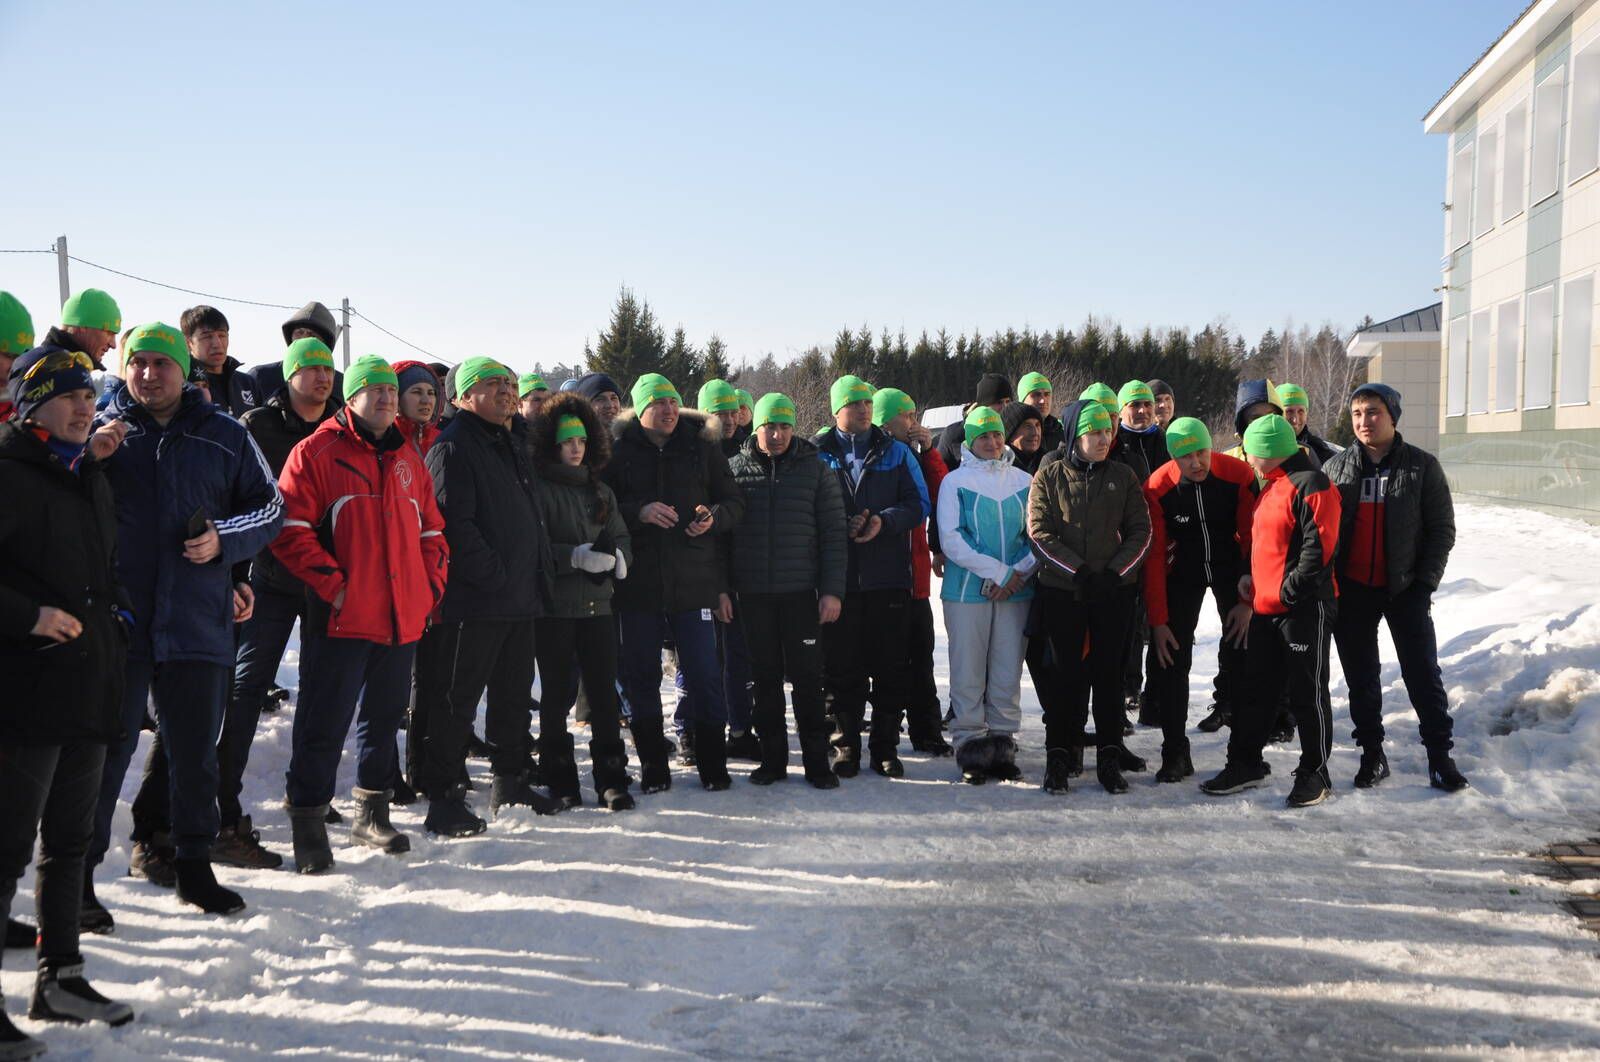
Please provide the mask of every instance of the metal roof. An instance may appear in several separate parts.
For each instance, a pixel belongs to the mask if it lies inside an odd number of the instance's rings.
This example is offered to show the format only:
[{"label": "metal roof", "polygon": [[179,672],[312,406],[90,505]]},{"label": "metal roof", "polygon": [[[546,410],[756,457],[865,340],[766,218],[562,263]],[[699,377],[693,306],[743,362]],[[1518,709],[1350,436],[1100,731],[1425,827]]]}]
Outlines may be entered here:
[{"label": "metal roof", "polygon": [[1441,330],[1442,314],[1442,302],[1437,302],[1432,305],[1414,310],[1375,324],[1357,332],[1356,336],[1370,336],[1380,333],[1390,334],[1397,333],[1437,333]]},{"label": "metal roof", "polygon": [[1468,78],[1489,55],[1499,43],[1507,37],[1542,0],[1532,0],[1516,17],[1452,84],[1428,110],[1424,115],[1424,119],[1442,104],[1459,85]]}]

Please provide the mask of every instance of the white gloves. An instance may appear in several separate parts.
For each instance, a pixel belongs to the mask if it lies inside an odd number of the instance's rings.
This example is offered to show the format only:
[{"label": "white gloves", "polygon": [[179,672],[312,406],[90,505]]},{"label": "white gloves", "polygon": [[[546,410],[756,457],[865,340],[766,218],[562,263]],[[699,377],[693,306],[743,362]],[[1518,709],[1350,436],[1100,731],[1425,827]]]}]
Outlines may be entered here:
[{"label": "white gloves", "polygon": [[617,566],[619,557],[608,553],[596,553],[590,544],[582,544],[573,549],[570,562],[573,568],[590,573],[598,574],[610,571]]},{"label": "white gloves", "polygon": [[615,560],[614,573],[616,579],[621,580],[626,578],[628,571],[628,564],[621,550],[619,549],[615,551],[614,560]]}]

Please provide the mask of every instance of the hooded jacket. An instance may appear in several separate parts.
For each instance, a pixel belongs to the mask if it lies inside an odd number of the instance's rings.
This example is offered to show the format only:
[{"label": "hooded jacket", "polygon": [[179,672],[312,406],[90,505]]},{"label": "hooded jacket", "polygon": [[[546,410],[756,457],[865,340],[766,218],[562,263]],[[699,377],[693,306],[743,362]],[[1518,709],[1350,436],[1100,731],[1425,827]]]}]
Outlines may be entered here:
[{"label": "hooded jacket", "polygon": [[886,589],[911,590],[911,531],[930,516],[931,505],[918,463],[910,448],[890,436],[877,426],[867,428],[868,442],[859,482],[852,479],[841,433],[828,428],[813,438],[822,462],[837,476],[847,520],[865,511],[882,518],[884,525],[870,542],[848,542],[847,592]]},{"label": "hooded jacket", "polygon": [[[537,474],[537,491],[551,545],[552,565],[549,617],[575,619],[611,614],[616,581],[615,571],[599,576],[572,567],[572,552],[580,545],[590,545],[600,552],[621,552],[627,569],[634,569],[632,539],[613,492],[599,477],[611,457],[610,441],[588,402],[573,394],[555,395],[529,426],[528,439]],[[584,424],[588,438],[582,463],[575,467],[562,464],[554,437],[562,416],[577,416]]]},{"label": "hooded jacket", "polygon": [[1246,463],[1214,451],[1209,476],[1198,485],[1184,478],[1175,461],[1169,460],[1146,481],[1145,494],[1151,515],[1153,539],[1151,557],[1143,569],[1144,600],[1151,625],[1169,623],[1168,588],[1170,582],[1232,589],[1249,565],[1251,525],[1256,498],[1256,477]]},{"label": "hooded jacket", "polygon": [[774,459],[761,451],[754,437],[749,437],[729,467],[745,498],[745,516],[732,532],[732,565],[734,586],[740,594],[783,594],[809,591],[844,598],[847,569],[847,528],[844,505],[837,479],[819,458],[815,444],[796,435],[786,451]]},{"label": "hooded jacket", "polygon": [[[939,499],[939,517],[946,568],[941,591],[942,601],[982,605],[988,601],[982,593],[983,583],[1005,584],[1015,573],[1031,577],[1037,566],[1027,531],[1031,476],[1015,466],[1013,451],[1004,446],[998,459],[986,460],[978,458],[967,446],[961,466],[943,479]],[[1034,590],[1031,580],[1007,601],[1031,600]]]},{"label": "hooded jacket", "polygon": [[1033,479],[1029,497],[1028,533],[1040,562],[1039,575],[1042,585],[1083,595],[1082,578],[1099,571],[1115,572],[1124,586],[1135,582],[1152,542],[1150,513],[1142,491],[1142,481],[1126,463],[1110,459],[1092,464],[1076,453],[1077,425],[1085,400],[1078,400],[1064,410],[1063,423],[1069,426],[1068,438],[1054,460],[1042,466]]},{"label": "hooded jacket", "polygon": [[[1399,594],[1415,584],[1431,594],[1442,580],[1456,536],[1452,496],[1445,476],[1435,456],[1409,443],[1398,434],[1381,467],[1374,465],[1358,443],[1337,454],[1323,470],[1341,493],[1340,574],[1371,585],[1375,583],[1370,571],[1363,571],[1362,558],[1382,557],[1385,585],[1390,594]],[[1382,518],[1361,520],[1363,506],[1377,508]],[[1358,539],[1358,525],[1369,536],[1379,536],[1379,542]]]},{"label": "hooded jacket", "polygon": [[[674,429],[660,446],[651,441],[632,410],[625,410],[612,422],[612,457],[602,476],[613,492],[632,538],[636,561],[615,592],[615,607],[622,611],[674,613],[719,607],[719,594],[732,592],[723,539],[743,517],[745,503],[720,449],[720,430],[713,420],[696,411],[681,409]],[[640,521],[640,509],[652,502],[662,502],[676,510],[676,526],[666,529]],[[713,514],[712,529],[692,538],[686,533],[701,505]]]},{"label": "hooded jacket", "polygon": [[1281,615],[1308,601],[1333,601],[1338,595],[1334,571],[1341,520],[1341,499],[1339,491],[1304,451],[1297,452],[1268,474],[1253,514],[1250,565],[1254,591],[1253,608],[1258,615]]}]

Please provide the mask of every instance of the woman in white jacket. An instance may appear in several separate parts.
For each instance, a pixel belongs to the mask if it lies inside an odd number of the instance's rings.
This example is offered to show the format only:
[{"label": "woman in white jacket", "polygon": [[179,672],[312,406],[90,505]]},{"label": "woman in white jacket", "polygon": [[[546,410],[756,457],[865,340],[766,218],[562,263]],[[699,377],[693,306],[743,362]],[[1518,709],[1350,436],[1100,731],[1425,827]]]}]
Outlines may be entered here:
[{"label": "woman in white jacket", "polygon": [[1027,508],[1031,477],[1013,465],[1013,455],[1005,444],[1002,418],[989,407],[977,407],[966,418],[962,464],[942,482],[938,502],[938,525],[946,564],[941,593],[948,642],[952,720],[951,737],[964,782],[980,785],[989,778],[1016,780],[1022,776],[1015,764],[1015,736],[1021,722],[1020,689],[1025,643],[1025,630],[1036,562],[1027,535]]}]

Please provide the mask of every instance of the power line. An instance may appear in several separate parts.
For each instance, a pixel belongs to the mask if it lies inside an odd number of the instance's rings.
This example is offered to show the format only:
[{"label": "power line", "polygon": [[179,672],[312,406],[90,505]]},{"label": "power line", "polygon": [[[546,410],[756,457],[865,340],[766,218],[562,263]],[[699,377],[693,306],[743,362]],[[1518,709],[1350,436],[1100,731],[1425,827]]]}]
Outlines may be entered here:
[{"label": "power line", "polygon": [[352,305],[350,312],[378,330],[399,342],[435,360],[454,366],[458,363],[427,350],[399,336],[385,328],[363,314]]},{"label": "power line", "polygon": [[26,254],[30,253],[37,254],[54,254],[54,250],[44,249],[0,249],[0,253],[21,254]]},{"label": "power line", "polygon": [[213,300],[269,308],[293,310],[300,309],[296,306],[221,296],[162,282],[139,276],[109,267],[70,254],[66,255],[71,261],[140,282]]}]

